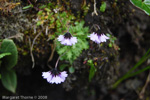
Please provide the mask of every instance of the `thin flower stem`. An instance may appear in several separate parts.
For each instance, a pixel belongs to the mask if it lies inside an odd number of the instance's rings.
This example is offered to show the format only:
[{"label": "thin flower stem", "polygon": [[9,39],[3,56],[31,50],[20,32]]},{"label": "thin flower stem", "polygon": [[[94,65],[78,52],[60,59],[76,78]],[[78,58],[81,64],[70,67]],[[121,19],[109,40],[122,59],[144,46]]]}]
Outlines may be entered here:
[{"label": "thin flower stem", "polygon": [[57,69],[57,66],[61,56],[59,56],[55,65],[55,69]]},{"label": "thin flower stem", "polygon": [[70,25],[67,31],[68,33],[69,31],[69,30],[71,26]]},{"label": "thin flower stem", "polygon": [[[97,28],[100,30],[100,26],[96,24],[93,24],[92,27],[90,28],[90,31],[94,28],[97,30]],[[96,28],[96,27],[98,27]]]},{"label": "thin flower stem", "polygon": [[69,32],[70,27],[73,34],[73,30],[71,25],[70,25],[67,32]]},{"label": "thin flower stem", "polygon": [[99,25],[95,24],[93,25],[95,29],[95,25],[100,31],[100,29]]},{"label": "thin flower stem", "polygon": [[58,57],[58,58],[55,65],[55,69],[57,69],[57,66],[60,59],[60,57],[64,56],[68,51],[68,49],[65,53]]}]

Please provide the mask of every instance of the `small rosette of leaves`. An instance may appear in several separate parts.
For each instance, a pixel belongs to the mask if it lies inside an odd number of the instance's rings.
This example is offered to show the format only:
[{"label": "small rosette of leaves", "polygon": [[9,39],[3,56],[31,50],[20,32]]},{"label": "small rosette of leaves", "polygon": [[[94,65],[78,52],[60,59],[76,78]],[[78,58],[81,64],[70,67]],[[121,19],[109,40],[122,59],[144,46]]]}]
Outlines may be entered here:
[{"label": "small rosette of leaves", "polygon": [[73,36],[77,37],[77,43],[75,45],[71,46],[65,46],[61,44],[58,42],[57,43],[56,49],[59,55],[61,55],[66,54],[60,58],[62,59],[60,60],[70,60],[68,61],[72,64],[74,60],[78,57],[79,57],[79,56],[82,52],[82,50],[85,50],[89,48],[88,41],[86,40],[87,38],[88,33],[89,29],[88,27],[83,27],[84,23],[84,21],[80,21],[82,22],[75,22],[75,26],[70,26],[70,30],[69,28],[70,34],[71,32]]}]

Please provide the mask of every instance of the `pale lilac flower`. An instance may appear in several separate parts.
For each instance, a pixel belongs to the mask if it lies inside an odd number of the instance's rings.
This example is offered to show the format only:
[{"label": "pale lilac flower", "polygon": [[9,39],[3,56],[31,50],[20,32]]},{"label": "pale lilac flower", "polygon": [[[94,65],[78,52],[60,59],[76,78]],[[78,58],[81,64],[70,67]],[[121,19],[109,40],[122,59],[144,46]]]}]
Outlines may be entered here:
[{"label": "pale lilac flower", "polygon": [[91,35],[87,37],[90,37],[91,40],[98,44],[102,42],[106,42],[107,38],[108,39],[110,38],[108,37],[104,34],[100,34],[93,32],[94,33],[90,34]]},{"label": "pale lilac flower", "polygon": [[52,84],[54,83],[59,84],[62,82],[64,82],[66,78],[68,75],[66,72],[67,71],[60,72],[55,69],[51,70],[53,71],[43,72],[42,71],[42,75],[44,79],[47,79],[47,83],[48,82]]},{"label": "pale lilac flower", "polygon": [[61,42],[61,44],[70,46],[75,44],[76,42],[77,44],[77,38],[72,36],[68,31],[67,33],[63,34],[65,35],[61,35],[56,39],[59,39],[57,40]]}]

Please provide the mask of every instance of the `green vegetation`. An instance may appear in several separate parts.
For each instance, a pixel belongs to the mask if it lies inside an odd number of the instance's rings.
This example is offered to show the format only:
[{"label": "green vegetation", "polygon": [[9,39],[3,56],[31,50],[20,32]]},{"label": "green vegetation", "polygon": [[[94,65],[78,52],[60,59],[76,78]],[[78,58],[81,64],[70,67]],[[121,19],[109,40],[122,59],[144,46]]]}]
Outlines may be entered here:
[{"label": "green vegetation", "polygon": [[150,69],[150,65],[145,67],[144,68],[139,70],[135,72],[134,71],[145,62],[146,62],[146,61],[150,56],[150,48],[145,54],[139,61],[136,65],[131,68],[128,72],[117,81],[113,84],[112,88],[116,88],[121,82],[129,78],[137,75],[145,71]]},{"label": "green vegetation", "polygon": [[61,55],[65,53],[66,53],[65,55],[61,57],[61,60],[69,60],[70,64],[72,64],[75,59],[82,53],[82,50],[85,50],[89,48],[88,41],[85,39],[87,39],[88,31],[88,27],[83,28],[85,27],[83,27],[84,23],[84,21],[79,22],[81,23],[77,22],[76,21],[75,26],[70,26],[70,30],[69,28],[70,33],[72,33],[72,35],[77,37],[78,40],[76,41],[78,41],[75,45],[71,46],[66,46],[59,44],[61,43],[57,41],[56,48],[57,51],[59,55]]},{"label": "green vegetation", "polygon": [[13,41],[12,40],[4,39],[1,45],[1,49],[0,50],[2,53],[3,54],[7,55],[6,54],[8,55],[9,53],[12,54],[3,58],[2,66],[5,66],[6,69],[11,69],[17,64],[18,56],[18,52],[16,47]]},{"label": "green vegetation", "polygon": [[115,43],[115,41],[118,39],[116,37],[112,35],[107,33],[106,35],[110,38],[109,39],[110,43],[109,41],[109,47],[112,48],[112,47],[116,50],[120,50],[120,49]]},{"label": "green vegetation", "polygon": [[95,73],[97,70],[94,65],[93,61],[92,60],[88,60],[88,65],[90,66],[89,77],[89,81],[91,81],[95,74]]},{"label": "green vegetation", "polygon": [[137,7],[143,10],[146,14],[150,15],[150,0],[143,0],[145,1],[141,0],[131,0],[129,1]]},{"label": "green vegetation", "polygon": [[100,7],[100,11],[103,12],[105,12],[107,4],[105,4],[107,3],[103,1]]},{"label": "green vegetation", "polygon": [[2,42],[0,50],[1,54],[0,55],[0,59],[1,63],[0,64],[1,80],[4,87],[10,91],[14,93],[15,93],[16,88],[17,84],[17,77],[15,72],[12,68],[17,64],[18,56],[18,52],[16,47],[13,41],[8,39],[4,39]]},{"label": "green vegetation", "polygon": [[[57,52],[61,57],[60,60],[67,60],[72,64],[75,59],[81,54],[83,50],[85,50],[89,48],[88,42],[87,39],[86,41],[89,30],[89,28],[88,27],[84,27],[84,22],[83,20],[79,20],[75,18],[76,17],[69,12],[65,11],[64,11],[62,6],[54,6],[53,3],[49,3],[46,5],[39,6],[41,7],[39,8],[44,10],[40,10],[37,15],[38,20],[36,25],[40,27],[41,25],[47,27],[48,27],[49,30],[53,30],[52,31],[48,36],[51,41],[52,39],[55,45],[56,43],[56,50]],[[65,46],[59,43],[61,42],[57,41],[57,37],[66,33],[66,32],[70,32],[72,35],[73,36],[77,37],[77,41],[78,41],[75,45],[71,46]],[[66,55],[62,56],[61,55],[65,54]]]}]

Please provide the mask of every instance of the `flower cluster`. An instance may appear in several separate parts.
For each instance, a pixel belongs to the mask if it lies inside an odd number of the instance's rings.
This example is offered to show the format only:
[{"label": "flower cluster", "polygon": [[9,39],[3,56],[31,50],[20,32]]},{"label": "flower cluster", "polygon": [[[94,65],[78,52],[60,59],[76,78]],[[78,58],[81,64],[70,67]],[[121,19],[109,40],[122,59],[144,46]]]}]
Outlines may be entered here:
[{"label": "flower cluster", "polygon": [[[59,72],[57,69],[57,65],[58,61],[57,60],[55,67],[56,68],[52,70],[47,72],[43,72],[42,75],[44,79],[47,79],[47,83],[48,82],[52,84],[54,83],[59,84],[65,81],[65,80],[68,75],[66,72],[67,71]],[[67,33],[63,34],[65,35],[61,35],[56,39],[59,39],[57,40],[61,42],[61,44],[69,46],[75,45],[77,42],[77,38],[72,36],[68,31]],[[97,32],[98,33],[94,32],[91,34],[89,35],[91,36],[88,36],[90,39],[91,40],[98,44],[102,43],[100,42],[105,42],[110,38],[105,35],[105,34]]]},{"label": "flower cluster", "polygon": [[[61,42],[61,44],[71,46],[75,44],[76,42],[77,44],[77,38],[72,36],[68,31],[67,33],[63,34],[65,35],[61,35],[56,39],[59,39],[57,40]],[[92,32],[94,33],[90,34],[91,35],[87,37],[90,37],[91,40],[98,44],[102,42],[106,42],[107,38],[108,39],[110,38],[105,35],[106,34],[101,33],[103,34]]]}]

